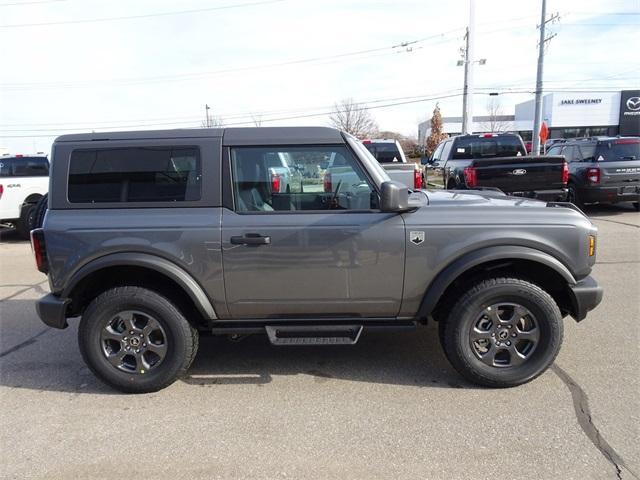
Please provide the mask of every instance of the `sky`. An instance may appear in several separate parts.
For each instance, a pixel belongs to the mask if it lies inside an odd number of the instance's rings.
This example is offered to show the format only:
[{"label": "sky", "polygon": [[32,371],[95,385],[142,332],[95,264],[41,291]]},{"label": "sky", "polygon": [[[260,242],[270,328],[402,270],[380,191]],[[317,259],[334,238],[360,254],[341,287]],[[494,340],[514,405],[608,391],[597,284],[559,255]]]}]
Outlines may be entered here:
[{"label": "sky", "polygon": [[[0,0],[0,148],[12,153],[48,152],[55,136],[76,132],[202,127],[207,103],[211,116],[230,126],[326,125],[334,104],[347,97],[367,105],[381,129],[417,136],[417,123],[430,117],[437,102],[444,116],[461,116],[463,69],[457,65],[469,16],[469,0],[315,0]],[[547,0],[547,16],[558,13],[560,19],[548,25],[548,34],[556,36],[548,43],[544,78],[546,91],[640,89],[640,0]],[[485,115],[489,91],[496,93],[505,114],[513,113],[513,105],[534,97],[541,0],[476,0],[475,59],[486,59],[486,65],[475,65],[474,114]]]}]

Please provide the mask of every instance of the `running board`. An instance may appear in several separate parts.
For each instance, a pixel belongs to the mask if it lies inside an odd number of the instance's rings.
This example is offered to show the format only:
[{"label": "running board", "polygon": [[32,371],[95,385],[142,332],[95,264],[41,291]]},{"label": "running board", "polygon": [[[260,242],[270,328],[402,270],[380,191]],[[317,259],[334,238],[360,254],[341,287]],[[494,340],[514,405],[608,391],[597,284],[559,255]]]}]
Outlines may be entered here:
[{"label": "running board", "polygon": [[359,339],[363,329],[362,325],[298,325],[294,326],[265,326],[265,330],[272,345],[283,346],[326,345],[354,345]]}]

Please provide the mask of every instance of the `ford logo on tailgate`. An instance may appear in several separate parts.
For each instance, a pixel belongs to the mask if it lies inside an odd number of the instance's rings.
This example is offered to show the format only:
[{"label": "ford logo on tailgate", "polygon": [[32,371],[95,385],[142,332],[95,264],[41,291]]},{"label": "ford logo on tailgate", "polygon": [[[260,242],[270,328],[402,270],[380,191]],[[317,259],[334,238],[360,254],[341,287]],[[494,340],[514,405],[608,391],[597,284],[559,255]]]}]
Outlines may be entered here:
[{"label": "ford logo on tailgate", "polygon": [[513,176],[514,175],[525,175],[527,173],[526,169],[516,169],[512,171]]}]

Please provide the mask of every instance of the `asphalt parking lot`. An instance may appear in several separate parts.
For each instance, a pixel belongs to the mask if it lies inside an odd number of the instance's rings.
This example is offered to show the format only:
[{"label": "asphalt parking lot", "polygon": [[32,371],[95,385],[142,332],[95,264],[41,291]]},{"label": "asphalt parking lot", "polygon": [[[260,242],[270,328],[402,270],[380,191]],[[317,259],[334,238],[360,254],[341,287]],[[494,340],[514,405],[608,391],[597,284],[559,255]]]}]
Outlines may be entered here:
[{"label": "asphalt parking lot", "polygon": [[0,478],[186,478],[231,478],[406,479],[429,478],[593,479],[640,478],[640,215],[627,206],[593,207],[587,211],[600,230],[598,260],[593,274],[605,289],[603,304],[580,325],[567,318],[564,346],[553,368],[531,384],[507,390],[478,389],[462,380],[445,361],[433,325],[411,333],[365,335],[355,347],[272,348],[265,337],[254,336],[235,343],[225,338],[202,338],[200,350],[189,376],[159,393],[135,396],[118,394],[98,382],[82,363],[76,340],[77,323],[62,331],[46,328],[36,316],[33,302],[47,290],[46,278],[35,269],[29,245],[6,231],[0,238]]}]

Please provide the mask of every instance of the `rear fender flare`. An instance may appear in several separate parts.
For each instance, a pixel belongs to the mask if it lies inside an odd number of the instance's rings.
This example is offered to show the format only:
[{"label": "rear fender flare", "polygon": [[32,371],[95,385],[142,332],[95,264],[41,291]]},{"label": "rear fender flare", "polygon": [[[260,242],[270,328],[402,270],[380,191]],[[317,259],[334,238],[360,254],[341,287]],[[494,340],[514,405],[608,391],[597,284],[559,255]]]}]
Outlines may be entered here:
[{"label": "rear fender flare", "polygon": [[151,269],[168,277],[179,285],[189,296],[200,313],[207,319],[217,319],[216,313],[209,299],[202,288],[190,274],[174,263],[164,258],[149,254],[129,252],[109,254],[96,259],[83,266],[72,275],[61,295],[64,299],[69,297],[77,285],[89,275],[104,268],[122,266],[136,266]]}]

